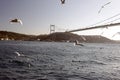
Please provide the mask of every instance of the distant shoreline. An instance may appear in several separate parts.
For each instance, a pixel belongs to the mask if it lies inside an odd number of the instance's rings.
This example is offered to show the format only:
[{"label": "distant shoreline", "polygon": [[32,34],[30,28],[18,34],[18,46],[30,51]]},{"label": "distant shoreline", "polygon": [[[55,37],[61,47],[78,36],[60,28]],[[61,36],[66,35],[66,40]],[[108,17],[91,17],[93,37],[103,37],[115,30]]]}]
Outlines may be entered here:
[{"label": "distant shoreline", "polygon": [[58,32],[46,35],[37,35],[39,36],[33,35],[28,35],[17,33],[5,31],[0,31],[0,40],[2,41],[6,40],[5,41],[11,40],[10,41],[14,40],[12,41],[37,41],[52,42],[74,42],[76,40],[80,42],[81,43],[117,43],[115,42],[119,43],[120,41],[117,41],[111,40],[102,36],[96,35],[97,36],[92,35],[94,36],[83,35],[79,35],[67,32]]}]

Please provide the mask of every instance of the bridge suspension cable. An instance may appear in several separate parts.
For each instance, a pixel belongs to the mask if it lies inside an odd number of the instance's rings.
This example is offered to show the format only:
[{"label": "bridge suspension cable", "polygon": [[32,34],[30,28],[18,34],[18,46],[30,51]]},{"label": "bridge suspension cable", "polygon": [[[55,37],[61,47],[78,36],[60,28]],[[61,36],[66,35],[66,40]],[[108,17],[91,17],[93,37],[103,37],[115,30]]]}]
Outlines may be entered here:
[{"label": "bridge suspension cable", "polygon": [[120,15],[120,13],[119,13],[115,15],[106,19],[96,23],[89,26],[93,26],[104,22],[114,18]]},{"label": "bridge suspension cable", "polygon": [[[86,30],[98,28],[102,28],[110,26],[108,27],[111,27],[116,25],[120,25],[120,23],[114,23],[112,24],[111,22],[115,21],[120,19],[120,18],[118,18],[109,22],[105,23],[107,24],[97,26],[93,26],[99,24],[114,18],[120,15],[120,13],[119,13],[115,15],[106,19],[91,25],[88,27],[74,30],[66,31],[69,32],[73,32]],[[108,25],[108,23],[109,23],[109,24]]]},{"label": "bridge suspension cable", "polygon": [[91,27],[83,28],[74,30],[68,31],[66,32],[75,32],[80,31],[93,29],[100,28],[104,28],[116,26],[120,25],[120,21],[119,23],[116,23],[103,25]]}]

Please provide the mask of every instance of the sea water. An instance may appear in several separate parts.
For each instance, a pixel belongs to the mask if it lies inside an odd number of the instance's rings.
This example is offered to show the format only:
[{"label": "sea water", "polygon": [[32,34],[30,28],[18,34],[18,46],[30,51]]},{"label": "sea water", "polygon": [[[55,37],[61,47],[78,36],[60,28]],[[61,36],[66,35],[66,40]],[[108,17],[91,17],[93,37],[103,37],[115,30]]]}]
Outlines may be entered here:
[{"label": "sea water", "polygon": [[0,80],[120,80],[120,44],[100,43],[81,43],[85,46],[75,45],[73,43],[59,42],[41,42],[23,41],[0,41]]}]

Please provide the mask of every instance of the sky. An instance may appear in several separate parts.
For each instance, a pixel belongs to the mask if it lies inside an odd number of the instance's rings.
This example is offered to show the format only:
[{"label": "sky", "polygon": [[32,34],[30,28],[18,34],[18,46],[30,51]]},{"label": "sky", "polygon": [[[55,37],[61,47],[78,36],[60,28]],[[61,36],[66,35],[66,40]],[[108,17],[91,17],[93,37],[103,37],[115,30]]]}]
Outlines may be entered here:
[{"label": "sky", "polygon": [[[66,0],[65,3],[66,4],[61,4],[60,0],[0,0],[0,30],[6,31],[10,31],[20,33],[32,35],[49,34],[50,32],[50,25],[55,25],[55,28],[56,32],[66,31],[83,28],[88,27],[91,25],[99,22],[109,18],[115,15],[120,14],[120,4],[119,6],[120,0]],[[103,28],[92,30],[78,32],[74,32],[80,35],[102,35],[109,38],[113,38],[111,37],[118,32],[120,32],[120,26],[116,26],[112,28]],[[97,25],[101,25],[106,24],[109,22],[112,23],[116,22],[120,22],[120,15],[117,16],[109,20]],[[22,20],[23,24],[24,25],[16,24],[11,24],[8,22],[12,19],[16,19],[15,18]],[[102,6],[106,4],[106,3],[110,2],[111,3],[107,5],[100,11],[102,12],[98,13]],[[120,39],[118,33],[116,37],[115,35],[114,38]],[[94,25],[92,26],[97,26],[95,25]],[[117,20],[114,19],[119,19]]]}]

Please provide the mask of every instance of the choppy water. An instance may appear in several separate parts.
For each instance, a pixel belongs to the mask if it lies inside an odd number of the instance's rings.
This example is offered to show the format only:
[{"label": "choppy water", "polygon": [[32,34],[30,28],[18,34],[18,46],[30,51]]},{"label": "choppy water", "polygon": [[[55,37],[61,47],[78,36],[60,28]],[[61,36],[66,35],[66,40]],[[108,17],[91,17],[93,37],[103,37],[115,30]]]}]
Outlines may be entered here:
[{"label": "choppy water", "polygon": [[[84,46],[78,46],[80,45],[75,46],[71,43],[43,42],[37,42],[17,41],[0,41],[0,80],[120,80],[120,44],[112,44],[98,43],[100,44],[94,43],[84,43],[83,42]],[[20,55],[16,54],[19,53]]]}]

